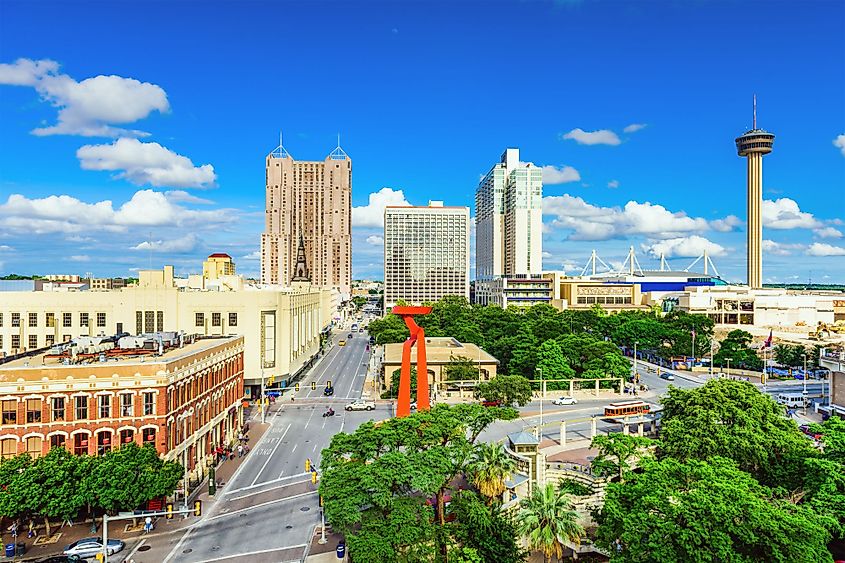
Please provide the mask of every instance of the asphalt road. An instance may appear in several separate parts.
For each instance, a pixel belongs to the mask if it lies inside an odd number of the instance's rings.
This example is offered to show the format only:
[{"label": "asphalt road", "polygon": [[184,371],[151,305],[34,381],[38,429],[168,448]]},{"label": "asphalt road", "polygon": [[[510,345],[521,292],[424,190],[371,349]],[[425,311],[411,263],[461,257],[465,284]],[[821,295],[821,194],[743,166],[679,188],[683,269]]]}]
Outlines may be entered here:
[{"label": "asphalt road", "polygon": [[[220,498],[202,520],[182,536],[163,561],[184,563],[246,560],[257,563],[300,560],[311,537],[311,533],[321,521],[318,496],[305,469],[306,458],[319,468],[321,450],[329,445],[332,435],[342,431],[353,431],[366,420],[382,420],[391,414],[385,405],[373,411],[344,411],[342,406],[361,396],[369,356],[367,333],[357,333],[349,340],[349,330],[339,330],[333,335],[332,346],[303,379],[291,402],[287,394],[276,401],[267,416],[270,427],[253,447],[247,459],[224,487]],[[336,390],[332,398],[322,395],[328,380]],[[335,417],[322,417],[330,404],[335,411]],[[337,346],[337,340],[347,340],[346,346]]]}]

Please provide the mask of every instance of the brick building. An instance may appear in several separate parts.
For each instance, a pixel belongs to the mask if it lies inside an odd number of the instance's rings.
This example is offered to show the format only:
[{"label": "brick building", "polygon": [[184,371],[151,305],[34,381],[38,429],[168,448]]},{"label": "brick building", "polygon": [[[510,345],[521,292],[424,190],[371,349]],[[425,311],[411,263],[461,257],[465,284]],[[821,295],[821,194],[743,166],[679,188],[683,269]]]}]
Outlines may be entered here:
[{"label": "brick building", "polygon": [[62,446],[77,454],[99,455],[124,443],[153,444],[164,458],[182,463],[186,468],[186,477],[198,476],[214,445],[231,442],[236,437],[242,423],[241,400],[243,396],[243,336],[196,339],[173,333],[160,333],[127,339],[105,338],[81,338],[35,355],[8,359],[0,365],[0,454],[4,459],[25,451],[36,457],[48,452],[51,447]]}]

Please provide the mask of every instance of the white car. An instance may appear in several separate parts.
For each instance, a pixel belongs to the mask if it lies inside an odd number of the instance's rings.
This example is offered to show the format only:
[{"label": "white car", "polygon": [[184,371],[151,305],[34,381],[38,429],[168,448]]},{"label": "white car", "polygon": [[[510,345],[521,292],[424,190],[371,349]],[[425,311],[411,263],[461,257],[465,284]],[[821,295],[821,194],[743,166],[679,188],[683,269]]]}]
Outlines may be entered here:
[{"label": "white car", "polygon": [[577,400],[574,397],[564,396],[553,400],[553,405],[572,405],[577,404]]},{"label": "white car", "polygon": [[[64,555],[69,556],[74,555],[83,558],[92,558],[103,551],[102,539],[97,537],[89,537],[77,541],[67,546],[63,552]],[[115,539],[109,539],[107,553],[111,555],[120,551],[125,547],[125,542]]]},{"label": "white car", "polygon": [[357,400],[353,402],[346,405],[345,410],[348,411],[359,410],[363,410],[370,411],[375,409],[375,403],[372,401]]}]

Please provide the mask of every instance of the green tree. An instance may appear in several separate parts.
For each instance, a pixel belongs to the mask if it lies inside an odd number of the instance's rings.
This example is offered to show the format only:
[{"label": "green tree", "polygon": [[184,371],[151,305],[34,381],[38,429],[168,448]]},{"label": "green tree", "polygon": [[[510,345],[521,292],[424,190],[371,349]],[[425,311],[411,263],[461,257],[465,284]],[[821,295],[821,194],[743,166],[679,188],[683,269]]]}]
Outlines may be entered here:
[{"label": "green tree", "polygon": [[537,361],[537,341],[530,329],[527,325],[521,324],[516,335],[515,335],[511,350],[511,358],[507,367],[508,374],[528,376],[533,375]]},{"label": "green tree", "polygon": [[498,401],[505,406],[511,406],[515,403],[520,406],[527,404],[532,399],[532,391],[530,381],[526,378],[520,375],[505,375],[499,374],[489,381],[483,382],[478,385],[476,389],[476,395],[483,398],[487,401]]},{"label": "green tree", "polygon": [[614,342],[619,345],[623,345],[629,348],[633,348],[635,341],[640,350],[649,350],[658,351],[663,347],[665,334],[664,325],[657,318],[651,317],[639,318],[630,320],[619,326],[612,332],[611,337]]},{"label": "green tree", "polygon": [[[400,383],[401,370],[401,369],[394,370],[391,377],[390,388],[383,392],[381,396],[382,399],[388,399],[392,398],[394,399],[398,397],[398,391]],[[410,391],[411,397],[415,397],[417,388],[417,375],[416,366],[412,365],[410,371],[411,387]]]},{"label": "green tree", "polygon": [[455,518],[451,533],[457,544],[476,550],[484,562],[507,563],[523,563],[527,555],[517,542],[519,536],[511,511],[502,511],[499,501],[488,505],[473,491],[465,490],[459,492],[453,497],[450,509]]},{"label": "green tree", "polygon": [[772,490],[760,484],[748,474],[740,470],[733,461],[716,456],[707,461],[691,460],[684,462],[672,458],[644,461],[641,473],[632,473],[625,483],[611,483],[607,486],[604,506],[595,514],[598,523],[597,544],[610,551],[614,562],[675,561],[704,562],[823,562],[832,560],[825,546],[830,537],[815,512],[776,498]]},{"label": "green tree", "polygon": [[529,496],[520,502],[520,510],[517,518],[519,531],[527,540],[530,548],[542,550],[545,562],[552,555],[559,560],[562,556],[565,542],[579,543],[584,531],[578,520],[578,515],[574,509],[569,495],[555,488],[552,483],[547,483],[543,486],[537,485],[532,490]]},{"label": "green tree", "polygon": [[632,461],[637,458],[648,455],[648,448],[656,443],[647,438],[615,432],[604,435],[597,435],[592,439],[591,448],[598,450],[598,454],[591,463],[593,469],[601,475],[615,475],[621,483],[625,479],[631,468]]},{"label": "green tree", "polygon": [[57,519],[61,521],[72,521],[86,504],[86,497],[80,483],[83,479],[81,458],[71,453],[65,448],[57,447],[52,449],[48,454],[35,460],[32,470],[36,476],[40,492],[40,508],[38,512],[44,519],[46,534],[51,535],[51,528],[50,519]]},{"label": "green tree", "polygon": [[810,425],[812,430],[822,435],[823,452],[820,458],[810,457],[805,459],[803,492],[807,495],[801,499],[824,519],[826,528],[836,537],[840,539],[845,538],[845,512],[841,509],[845,504],[845,420],[837,417],[832,417],[823,423]]},{"label": "green tree", "polygon": [[449,362],[444,368],[447,380],[452,381],[462,381],[475,380],[479,379],[479,368],[477,363],[471,358],[463,356],[451,356]]},{"label": "green tree", "polygon": [[763,363],[755,351],[749,348],[749,344],[753,338],[751,333],[737,329],[729,332],[726,338],[721,342],[720,347],[714,358],[714,363],[724,367],[726,366],[729,359],[732,367],[757,371],[762,369]]},{"label": "green tree", "polygon": [[[556,340],[550,339],[542,343],[537,354],[538,359],[536,369],[537,374],[536,377],[548,380],[570,379],[575,377],[575,372],[569,364],[563,354],[560,345]],[[554,383],[550,388],[555,388]]]},{"label": "green tree", "polygon": [[682,461],[690,459],[707,459],[714,456],[726,456],[736,461],[741,469],[748,472],[765,484],[773,486],[778,485],[794,489],[800,486],[803,459],[814,455],[810,443],[799,431],[794,422],[784,416],[784,407],[775,403],[769,396],[760,392],[750,383],[725,379],[714,379],[700,387],[686,390],[670,386],[667,396],[663,400],[664,409],[662,419],[660,455],[673,457]]},{"label": "green tree", "polygon": [[15,520],[27,518],[40,512],[41,506],[39,499],[41,491],[35,478],[33,468],[34,462],[30,454],[22,453],[13,457],[0,460],[0,515]]},{"label": "green tree", "polygon": [[777,363],[783,366],[795,368],[803,367],[806,354],[808,369],[812,364],[811,352],[807,351],[803,345],[793,345],[783,344],[775,346],[774,351],[774,358]]},{"label": "green tree", "polygon": [[514,459],[506,453],[502,444],[496,443],[480,443],[477,444],[468,468],[472,482],[482,495],[488,498],[488,502],[492,503],[496,498],[500,498],[505,490],[505,479],[515,471],[516,463]]}]

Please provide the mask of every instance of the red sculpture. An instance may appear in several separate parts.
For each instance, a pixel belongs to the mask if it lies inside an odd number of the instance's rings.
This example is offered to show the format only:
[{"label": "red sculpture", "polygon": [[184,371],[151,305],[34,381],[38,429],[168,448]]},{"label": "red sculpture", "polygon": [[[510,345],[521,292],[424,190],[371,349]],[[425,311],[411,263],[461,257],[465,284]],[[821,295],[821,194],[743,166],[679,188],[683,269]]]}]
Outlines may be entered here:
[{"label": "red sculpture", "polygon": [[425,336],[424,329],[416,324],[414,320],[414,315],[425,315],[431,313],[432,307],[416,306],[397,306],[392,308],[392,313],[401,317],[410,331],[410,335],[403,345],[402,359],[396,416],[403,417],[410,415],[411,361],[411,350],[414,344],[417,343],[417,411],[430,410],[427,368],[425,346]]}]

